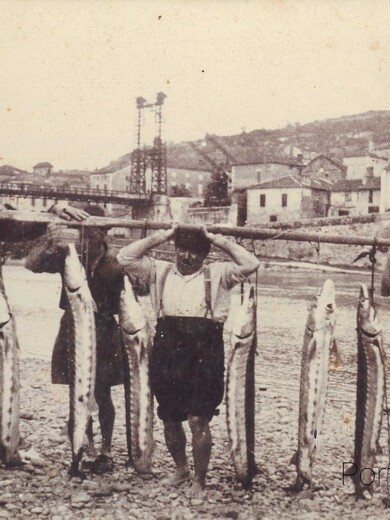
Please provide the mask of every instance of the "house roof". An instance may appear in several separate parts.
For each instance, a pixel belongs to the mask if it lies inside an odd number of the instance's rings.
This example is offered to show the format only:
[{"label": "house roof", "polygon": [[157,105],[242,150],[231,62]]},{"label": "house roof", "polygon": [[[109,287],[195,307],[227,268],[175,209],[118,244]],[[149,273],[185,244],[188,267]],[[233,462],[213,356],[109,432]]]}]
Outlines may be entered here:
[{"label": "house roof", "polygon": [[368,178],[364,184],[362,182],[362,186],[358,189],[361,190],[376,190],[374,189],[380,190],[381,188],[381,177],[370,177],[372,178]]},{"label": "house roof", "polygon": [[233,165],[233,167],[238,166],[249,166],[273,164],[278,164],[285,165],[291,167],[297,167],[302,166],[302,164],[296,160],[297,161],[289,161],[280,159],[270,160],[266,160],[262,159],[254,162],[238,163]]},{"label": "house roof", "polygon": [[[89,176],[98,175],[111,175],[116,173],[122,170],[127,167],[130,167],[130,163],[121,167],[109,166],[105,167],[101,169],[90,172]],[[178,166],[173,166],[168,163],[167,165],[167,169],[172,170],[185,170],[191,173],[199,173],[212,174],[211,170],[203,168],[199,168],[189,167],[184,165]]]},{"label": "house roof", "polygon": [[288,175],[280,178],[253,185],[246,188],[247,189],[282,189],[299,188],[303,188],[325,190],[330,190],[333,184],[324,179],[312,179],[306,178],[300,179],[292,175]]},{"label": "house roof", "polygon": [[61,187],[65,186],[80,187],[88,187],[87,177],[83,175],[58,174],[43,178],[33,173],[23,172],[16,175],[6,175],[0,176],[0,184],[16,183],[17,184],[31,184],[43,186],[54,186]]},{"label": "house roof", "polygon": [[374,153],[370,152],[364,153],[363,155],[360,151],[360,153],[353,153],[346,155],[345,154],[344,161],[345,159],[354,158],[363,158],[370,157],[376,159],[384,160],[386,161],[388,160],[387,157],[380,156]]},{"label": "house roof", "polygon": [[3,176],[10,176],[22,174],[26,174],[27,172],[23,170],[17,168],[10,165],[3,165],[1,166],[0,167],[0,175]]},{"label": "house roof", "polygon": [[375,146],[374,149],[375,150],[385,150],[390,149],[390,143],[382,143],[380,144]]},{"label": "house roof", "polygon": [[381,185],[381,177],[372,177],[367,179],[365,184],[362,179],[349,179],[336,182],[332,187],[332,191],[337,192],[359,191],[366,190],[376,189],[380,189]]},{"label": "house roof", "polygon": [[304,170],[307,169],[309,169],[310,165],[319,159],[325,159],[337,167],[344,172],[346,170],[346,166],[341,163],[338,161],[323,154],[321,154],[317,156],[304,166]]},{"label": "house roof", "polygon": [[53,167],[53,165],[51,163],[47,162],[40,162],[33,166],[33,168],[40,168],[49,167]]}]

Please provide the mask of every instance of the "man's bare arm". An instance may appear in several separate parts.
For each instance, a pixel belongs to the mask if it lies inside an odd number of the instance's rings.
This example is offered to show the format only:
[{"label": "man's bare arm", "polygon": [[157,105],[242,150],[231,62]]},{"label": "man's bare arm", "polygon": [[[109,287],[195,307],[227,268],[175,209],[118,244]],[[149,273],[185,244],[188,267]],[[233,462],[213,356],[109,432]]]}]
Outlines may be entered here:
[{"label": "man's bare arm", "polygon": [[246,276],[250,274],[258,268],[260,264],[255,255],[246,250],[245,248],[221,235],[216,235],[209,233],[204,229],[205,236],[210,240],[211,244],[225,252],[231,257],[240,268],[240,271]]},{"label": "man's bare arm", "polygon": [[164,231],[160,231],[144,238],[135,241],[121,249],[120,254],[121,259],[131,258],[141,258],[152,249],[171,239],[174,235],[178,226],[173,225],[170,229]]}]

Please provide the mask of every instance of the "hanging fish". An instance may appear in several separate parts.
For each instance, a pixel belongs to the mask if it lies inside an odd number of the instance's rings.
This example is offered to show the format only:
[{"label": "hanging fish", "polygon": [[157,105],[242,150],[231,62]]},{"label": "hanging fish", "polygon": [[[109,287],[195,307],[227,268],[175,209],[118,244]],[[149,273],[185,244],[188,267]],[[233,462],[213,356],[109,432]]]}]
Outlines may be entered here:
[{"label": "hanging fish", "polygon": [[79,260],[74,244],[69,244],[68,253],[65,259],[64,280],[65,290],[69,304],[72,320],[71,338],[69,342],[69,380],[70,400],[69,433],[72,449],[72,463],[69,470],[70,475],[80,475],[79,465],[82,457],[85,437],[88,423],[91,417],[91,412],[97,408],[94,395],[95,389],[96,361],[96,337],[94,313],[94,303],[89,288],[85,271]]},{"label": "hanging fish", "polygon": [[228,362],[226,386],[226,412],[228,437],[231,457],[233,461],[237,481],[245,487],[249,487],[256,472],[254,449],[255,434],[254,429],[254,420],[255,404],[254,399],[255,377],[254,370],[256,346],[256,307],[254,286],[249,286],[244,294],[243,301],[234,318],[231,336],[231,354]]},{"label": "hanging fish", "polygon": [[297,476],[295,484],[288,489],[292,491],[301,491],[305,486],[312,487],[311,470],[315,456],[318,438],[321,436],[328,385],[328,377],[331,352],[333,348],[336,317],[335,290],[333,282],[329,278],[323,285],[321,292],[310,306],[305,330],[302,354],[300,389],[298,436],[298,449],[291,462],[297,466]]},{"label": "hanging fish", "polygon": [[19,366],[19,347],[16,332],[15,323],[5,295],[0,288],[0,459],[6,465],[14,465],[19,463],[18,449],[20,444],[19,421],[20,387]]},{"label": "hanging fish", "polygon": [[361,284],[357,316],[357,333],[358,353],[355,439],[354,463],[350,471],[346,473],[351,475],[354,481],[356,497],[363,498],[367,493],[372,494],[373,488],[370,484],[371,474],[365,475],[363,468],[373,468],[379,449],[379,440],[384,406],[385,390],[385,373],[382,328],[377,311],[371,300],[366,284]]},{"label": "hanging fish", "polygon": [[153,442],[153,397],[150,386],[149,375],[149,357],[151,345],[151,336],[147,320],[140,304],[136,299],[129,278],[125,276],[123,289],[120,296],[119,315],[119,322],[122,333],[124,347],[126,423],[127,431],[127,442],[129,462],[139,473],[151,473]]}]

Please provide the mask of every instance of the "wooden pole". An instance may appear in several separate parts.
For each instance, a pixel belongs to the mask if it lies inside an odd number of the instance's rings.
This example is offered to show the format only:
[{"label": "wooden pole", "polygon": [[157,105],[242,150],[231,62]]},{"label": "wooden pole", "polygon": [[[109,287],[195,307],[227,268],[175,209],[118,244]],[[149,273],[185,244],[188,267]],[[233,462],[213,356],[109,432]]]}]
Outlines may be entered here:
[{"label": "wooden pole", "polygon": [[[208,232],[244,239],[261,240],[272,240],[305,241],[317,243],[326,243],[363,246],[377,246],[390,247],[390,239],[353,235],[320,233],[290,230],[277,230],[264,228],[223,226],[213,225],[211,226],[206,226]],[[56,223],[75,228],[85,227],[116,228],[155,230],[165,230],[171,227],[171,223],[149,221],[147,220],[132,220],[128,218],[123,218],[101,217],[91,216],[82,222],[72,221],[66,221],[48,213],[41,213],[25,212],[8,210],[0,212],[0,221],[5,220],[17,222],[32,222],[45,224]],[[202,226],[187,224],[179,224],[180,229],[193,230],[199,230]]]}]

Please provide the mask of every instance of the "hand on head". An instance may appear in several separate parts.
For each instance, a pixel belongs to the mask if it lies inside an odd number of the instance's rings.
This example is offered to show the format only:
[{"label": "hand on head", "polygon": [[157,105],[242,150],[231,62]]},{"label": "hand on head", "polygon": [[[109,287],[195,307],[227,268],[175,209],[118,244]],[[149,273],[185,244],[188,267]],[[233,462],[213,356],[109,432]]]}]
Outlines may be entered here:
[{"label": "hand on head", "polygon": [[179,225],[178,223],[173,221],[171,224],[171,228],[167,229],[165,232],[166,241],[171,239],[174,238],[177,232]]}]

